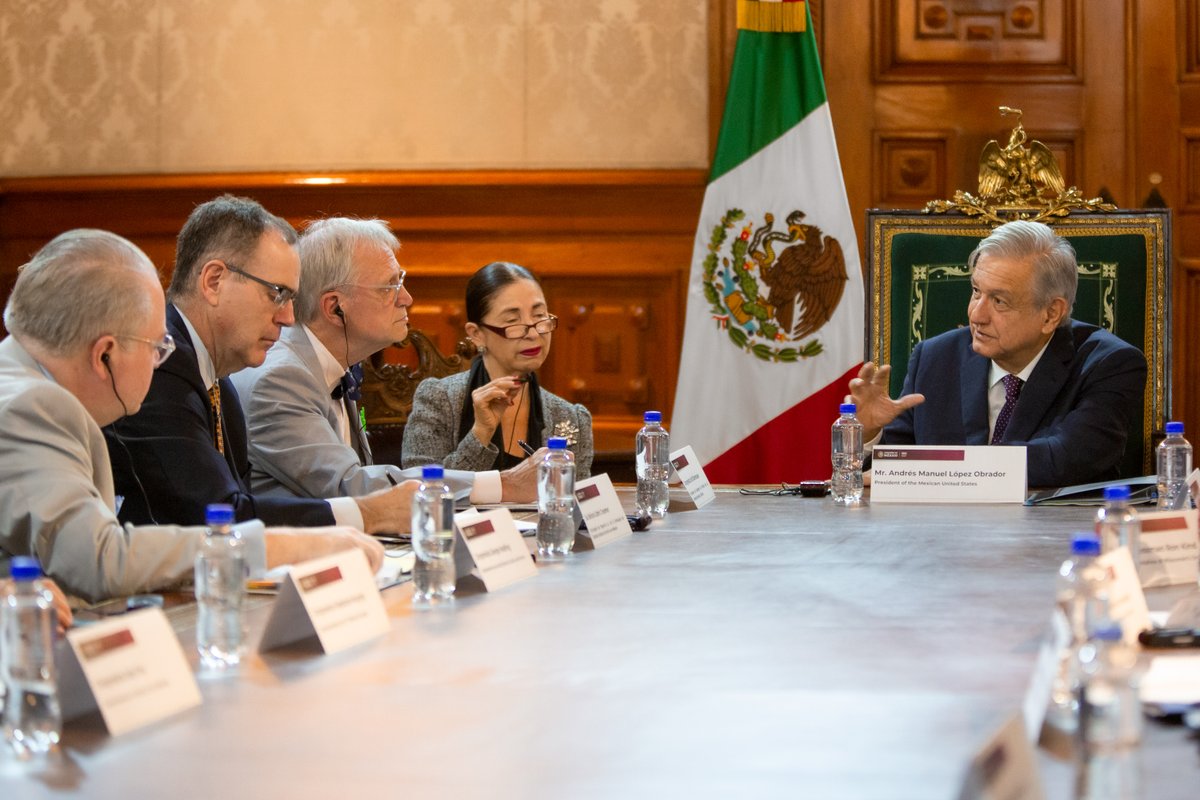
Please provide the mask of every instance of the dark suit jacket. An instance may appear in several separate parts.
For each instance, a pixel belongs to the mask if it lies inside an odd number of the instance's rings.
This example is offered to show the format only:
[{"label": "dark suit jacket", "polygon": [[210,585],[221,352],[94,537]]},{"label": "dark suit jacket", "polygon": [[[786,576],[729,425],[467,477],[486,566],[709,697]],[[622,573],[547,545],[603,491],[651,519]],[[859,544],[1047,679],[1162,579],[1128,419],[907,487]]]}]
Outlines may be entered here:
[{"label": "dark suit jacket", "polygon": [[220,379],[225,456],[214,446],[214,427],[207,390],[202,381],[195,348],[178,310],[167,305],[167,326],[177,345],[174,354],[156,370],[147,396],[139,412],[104,428],[113,468],[116,492],[125,498],[119,516],[122,521],[142,524],[150,522],[203,525],[207,503],[232,503],[237,521],[258,518],[268,525],[315,526],[335,523],[329,504],[320,499],[257,498],[248,491],[247,427],[238,395],[228,378]]},{"label": "dark suit jacket", "polygon": [[[1056,331],[1022,391],[1001,443],[1027,446],[1028,484],[1032,487],[1064,486],[1116,478],[1131,425],[1140,423],[1147,369],[1145,358],[1139,350],[1094,325],[1076,321]],[[991,361],[973,352],[969,328],[961,328],[930,339],[914,347],[902,393],[924,393],[926,402],[902,414],[884,429],[882,444],[988,445],[988,377]]]}]

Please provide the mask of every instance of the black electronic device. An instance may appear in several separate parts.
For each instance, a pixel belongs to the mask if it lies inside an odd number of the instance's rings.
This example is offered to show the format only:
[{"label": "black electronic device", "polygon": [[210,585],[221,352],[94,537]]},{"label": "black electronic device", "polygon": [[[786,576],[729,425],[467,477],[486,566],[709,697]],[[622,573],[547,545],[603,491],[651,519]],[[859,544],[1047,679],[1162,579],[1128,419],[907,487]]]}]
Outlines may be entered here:
[{"label": "black electronic device", "polygon": [[1160,628],[1144,630],[1137,636],[1142,645],[1149,648],[1193,648],[1200,647],[1200,630],[1188,628]]},{"label": "black electronic device", "polygon": [[829,482],[818,480],[804,480],[799,483],[799,490],[801,495],[805,497],[824,497],[829,491]]}]

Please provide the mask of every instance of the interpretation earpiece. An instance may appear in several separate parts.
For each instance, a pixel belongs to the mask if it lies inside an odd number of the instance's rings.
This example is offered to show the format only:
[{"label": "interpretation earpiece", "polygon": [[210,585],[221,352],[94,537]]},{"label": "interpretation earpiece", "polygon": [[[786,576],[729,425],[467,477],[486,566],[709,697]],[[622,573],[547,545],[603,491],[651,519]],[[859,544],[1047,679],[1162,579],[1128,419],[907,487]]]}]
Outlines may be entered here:
[{"label": "interpretation earpiece", "polygon": [[343,311],[339,304],[333,308],[333,313],[344,321],[345,320],[345,316]]},{"label": "interpretation earpiece", "polygon": [[107,369],[109,361],[109,357],[108,353],[102,353],[100,358],[106,367]]}]

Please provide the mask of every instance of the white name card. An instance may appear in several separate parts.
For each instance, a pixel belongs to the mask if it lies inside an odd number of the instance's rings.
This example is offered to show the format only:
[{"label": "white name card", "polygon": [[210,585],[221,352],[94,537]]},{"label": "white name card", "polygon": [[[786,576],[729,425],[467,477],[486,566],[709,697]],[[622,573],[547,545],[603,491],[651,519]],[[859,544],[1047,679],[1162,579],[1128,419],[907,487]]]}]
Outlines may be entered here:
[{"label": "white name card", "polygon": [[1159,587],[1182,584],[1195,584],[1200,578],[1200,511],[1192,509],[1180,511],[1139,512],[1138,517],[1141,525],[1139,574],[1143,588]]},{"label": "white name card", "polygon": [[259,645],[262,652],[315,636],[322,650],[327,654],[343,650],[386,633],[389,625],[383,603],[365,555],[357,549],[344,551],[293,566],[282,583]]},{"label": "white name card", "polygon": [[688,445],[670,454],[670,462],[697,509],[703,508],[715,500],[715,493],[703,470],[702,466],[692,447]]},{"label": "white name card", "polygon": [[517,529],[511,514],[506,507],[486,512],[464,512],[455,516],[457,569],[459,576],[473,572],[481,579],[487,591],[494,591],[537,574],[537,567],[523,538]]},{"label": "white name card", "polygon": [[60,672],[60,686],[65,716],[71,717],[98,707],[110,735],[116,736],[201,704],[201,698],[194,676],[177,638],[160,608],[147,608],[68,632],[69,651],[64,649]]},{"label": "white name card", "polygon": [[972,760],[969,766],[963,788],[958,796],[960,800],[1045,800],[1032,746],[1026,736],[1021,714],[1015,712],[990,739]]},{"label": "white name card", "polygon": [[1024,503],[1026,491],[1026,448],[1022,446],[944,446],[922,445],[876,445],[872,451],[871,502],[1009,503]]},{"label": "white name card", "polygon": [[1097,558],[1096,563],[1107,572],[1109,583],[1109,614],[1112,619],[1121,625],[1124,642],[1136,646],[1138,633],[1143,630],[1152,627],[1148,608],[1137,570],[1127,547],[1119,547]]},{"label": "white name card", "polygon": [[586,536],[596,549],[620,539],[632,535],[632,529],[616,492],[608,475],[602,473],[589,479],[577,483],[575,489],[577,505],[587,524]]}]

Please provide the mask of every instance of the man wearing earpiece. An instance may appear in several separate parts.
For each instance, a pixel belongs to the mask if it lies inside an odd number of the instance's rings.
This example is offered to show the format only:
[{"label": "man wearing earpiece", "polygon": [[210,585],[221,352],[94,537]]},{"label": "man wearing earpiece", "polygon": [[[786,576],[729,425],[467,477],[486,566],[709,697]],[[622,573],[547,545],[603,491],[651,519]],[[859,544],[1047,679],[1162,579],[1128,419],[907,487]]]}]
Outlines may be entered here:
[{"label": "man wearing earpiece", "polygon": [[[352,366],[408,335],[408,309],[412,302],[395,252],[401,246],[384,221],[330,217],[310,223],[299,240],[301,279],[295,305],[297,324],[285,330],[261,367],[244,370],[232,377],[246,414],[250,437],[249,452],[253,489],[261,496],[298,497],[359,496],[420,472],[374,462],[356,405],[358,377],[351,373]],[[536,460],[530,458],[519,467],[503,472],[447,472],[452,489],[471,484],[471,499],[478,503],[506,501],[527,502],[536,499]]]},{"label": "man wearing earpiece", "polygon": [[[166,329],[164,297],[157,273],[147,257],[133,243],[103,230],[73,230],[56,237],[21,268],[3,316],[10,335],[0,343],[0,556],[35,555],[45,572],[68,592],[91,601],[172,587],[189,582],[205,528],[168,525],[122,525],[118,520],[110,459],[100,427],[139,410],[157,368],[176,346]],[[383,560],[380,544],[351,528],[276,529],[253,525],[245,531],[249,561],[260,568],[301,561],[355,546],[363,550],[375,568]]]},{"label": "man wearing earpiece", "polygon": [[120,518],[137,524],[152,521],[201,524],[207,503],[232,503],[238,520],[256,517],[269,524],[310,525],[346,524],[371,533],[407,531],[410,525],[410,502],[416,481],[353,498],[334,497],[330,499],[257,496],[250,487],[246,423],[230,374],[261,363],[283,329],[294,322],[292,304],[300,276],[293,227],[252,200],[225,195],[196,207],[178,236],[175,269],[168,292],[167,325],[177,348],[156,373],[141,410],[105,430],[118,491],[127,497]]}]

